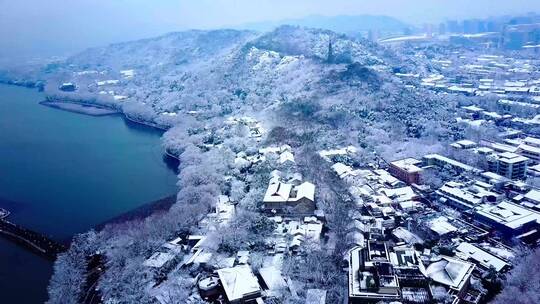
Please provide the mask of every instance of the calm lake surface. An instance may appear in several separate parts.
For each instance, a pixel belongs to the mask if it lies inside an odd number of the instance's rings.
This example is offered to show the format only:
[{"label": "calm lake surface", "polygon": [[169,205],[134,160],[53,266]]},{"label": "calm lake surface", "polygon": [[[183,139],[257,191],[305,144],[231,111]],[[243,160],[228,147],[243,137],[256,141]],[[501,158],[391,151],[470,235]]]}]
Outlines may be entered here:
[{"label": "calm lake surface", "polygon": [[[44,99],[44,95],[36,90],[0,84],[0,206],[11,211],[9,220],[50,236],[57,240],[69,239],[73,234],[86,231],[95,225],[149,202],[176,193],[176,174],[164,160],[160,142],[161,132],[150,128],[126,123],[119,115],[95,117],[72,113],[37,104]],[[0,237],[0,303],[43,303],[47,298],[46,287],[52,271],[52,263]]]}]

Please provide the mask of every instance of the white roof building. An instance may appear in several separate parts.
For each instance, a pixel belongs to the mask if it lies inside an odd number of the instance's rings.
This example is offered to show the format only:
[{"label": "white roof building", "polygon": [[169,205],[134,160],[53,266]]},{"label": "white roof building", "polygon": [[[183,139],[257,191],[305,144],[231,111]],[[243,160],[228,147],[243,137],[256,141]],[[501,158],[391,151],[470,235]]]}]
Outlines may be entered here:
[{"label": "white roof building", "polygon": [[465,110],[472,112],[480,112],[484,111],[484,109],[474,105],[470,105],[472,106],[463,106],[462,108]]},{"label": "white roof building", "polygon": [[289,199],[292,188],[292,186],[293,185],[284,183],[278,182],[280,183],[276,183],[270,184],[267,190],[264,198],[264,202],[287,202]]},{"label": "white roof building", "polygon": [[539,204],[540,204],[540,191],[538,190],[533,189],[526,193],[524,198],[534,203]]},{"label": "white roof building", "polygon": [[455,145],[456,143],[456,147],[463,149],[468,149],[476,147],[478,145],[476,142],[469,140],[461,140],[454,143]]},{"label": "white roof building", "polygon": [[340,178],[342,178],[342,179],[354,174],[353,168],[342,163],[335,163],[332,167],[333,169]]},{"label": "white roof building", "polygon": [[529,160],[528,158],[515,153],[509,152],[505,152],[498,155],[499,156],[499,160],[504,162],[507,163],[512,164],[517,163],[526,162]]},{"label": "white roof building", "polygon": [[530,166],[527,169],[527,173],[531,175],[538,176],[540,176],[540,164],[536,164],[538,165]]},{"label": "white roof building", "polygon": [[286,151],[280,154],[280,162],[281,164],[290,163],[295,163],[294,155],[289,151]]},{"label": "white roof building", "polygon": [[103,81],[98,81],[97,84],[98,86],[111,85],[115,85],[119,83],[121,81],[117,80],[105,80]]},{"label": "white roof building", "polygon": [[120,73],[123,77],[129,79],[129,78],[133,78],[135,75],[135,70],[131,69],[127,70],[121,70]]},{"label": "white roof building", "polygon": [[269,266],[271,267],[260,268],[259,273],[264,282],[270,291],[274,291],[273,292],[281,290],[286,288],[286,283],[283,277],[282,278],[281,270],[274,266]]},{"label": "white roof building", "polygon": [[498,272],[510,265],[503,260],[472,244],[466,242],[462,242],[456,249],[459,255],[461,255],[464,259],[473,261],[485,268],[488,269],[492,267]]},{"label": "white roof building", "polygon": [[428,266],[426,270],[426,275],[436,282],[449,287],[454,290],[461,291],[466,285],[470,278],[475,267],[473,264],[457,259],[445,256],[442,256],[441,260],[433,263]]},{"label": "white roof building", "polygon": [[257,279],[248,265],[242,265],[230,268],[221,269],[217,271],[228,301],[232,303],[243,303],[243,300],[254,299],[260,296],[261,290]]},{"label": "white roof building", "polygon": [[446,157],[438,154],[428,154],[430,155],[425,155],[423,159],[428,165],[432,165],[443,166],[448,165],[457,170],[459,170],[469,172],[477,172],[481,171],[481,170],[460,162]]},{"label": "white roof building", "polygon": [[319,151],[319,155],[324,159],[328,161],[332,160],[329,158],[333,156],[342,155],[355,154],[358,150],[356,147],[352,146],[348,146],[348,147],[338,149],[324,150]]},{"label": "white roof building", "polygon": [[393,230],[392,235],[397,238],[404,241],[405,242],[410,245],[417,244],[422,244],[425,242],[419,236],[402,227],[397,227],[397,228]]},{"label": "white roof building", "polygon": [[265,154],[274,153],[276,154],[281,152],[281,148],[279,147],[266,147],[268,148],[263,148],[259,149],[259,153],[265,155]]},{"label": "white roof building", "polygon": [[441,216],[436,218],[429,221],[428,225],[432,231],[436,233],[440,236],[442,236],[458,230],[459,229],[449,223],[448,218],[444,217],[445,216]]},{"label": "white roof building", "polygon": [[422,162],[414,158],[405,158],[407,159],[403,159],[391,162],[391,164],[400,169],[407,172],[408,173],[421,172],[424,170],[417,165],[420,165],[421,163]]},{"label": "white roof building", "polygon": [[296,197],[289,199],[294,201],[299,200],[303,198],[306,198],[312,201],[314,201],[315,189],[315,185],[309,182],[305,182],[300,185],[296,187],[295,186],[296,193]]},{"label": "white roof building", "polygon": [[379,190],[383,193],[394,202],[402,202],[415,200],[415,199],[419,197],[417,195],[411,187],[408,186],[406,187],[397,188],[391,189],[386,188]]},{"label": "white roof building", "polygon": [[315,185],[309,182],[304,182],[297,186],[293,186],[292,184],[279,182],[274,179],[272,179],[265,194],[263,201],[266,209],[271,209],[280,210],[286,207],[296,207],[302,205],[301,209],[304,209],[305,212],[310,212],[304,208],[315,209]]},{"label": "white roof building", "polygon": [[477,211],[476,216],[489,224],[498,226],[505,229],[508,232],[518,233],[523,229],[532,224],[537,225],[540,221],[540,213],[534,211],[530,209],[505,201],[504,201],[494,206],[489,205]]},{"label": "white roof building", "polygon": [[492,185],[481,182],[476,182],[475,185],[467,185],[455,182],[447,182],[440,188],[436,192],[446,204],[451,205],[452,207],[464,210],[473,208],[487,200],[495,201],[498,200],[501,194],[489,191]]}]

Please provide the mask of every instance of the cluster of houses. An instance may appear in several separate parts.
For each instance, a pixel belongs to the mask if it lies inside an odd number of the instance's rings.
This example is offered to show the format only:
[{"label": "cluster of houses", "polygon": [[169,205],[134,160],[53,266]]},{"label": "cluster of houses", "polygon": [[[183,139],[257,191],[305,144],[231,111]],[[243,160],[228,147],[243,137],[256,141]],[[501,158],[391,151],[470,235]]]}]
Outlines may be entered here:
[{"label": "cluster of houses", "polygon": [[271,174],[269,184],[263,199],[264,209],[269,212],[281,214],[285,213],[309,215],[313,214],[316,209],[315,198],[315,185],[307,181],[302,181],[302,175],[299,173],[295,173],[287,178],[283,176],[283,173],[275,169]]},{"label": "cluster of houses", "polygon": [[[258,163],[274,159],[271,165],[277,168],[268,175],[268,187],[261,200],[262,205],[261,213],[274,224],[274,229],[270,236],[264,240],[265,249],[254,252],[242,250],[233,255],[217,250],[212,244],[211,238],[219,235],[220,230],[228,227],[237,214],[238,204],[225,194],[218,196],[210,212],[198,222],[198,231],[201,235],[182,235],[158,248],[143,264],[154,276],[150,278],[149,291],[157,301],[167,303],[167,287],[162,287],[164,281],[173,278],[170,273],[178,273],[182,270],[192,273],[193,288],[188,303],[197,303],[202,300],[214,303],[281,303],[277,300],[283,296],[285,290],[294,297],[298,297],[298,291],[295,284],[281,272],[284,258],[288,255],[300,256],[317,246],[322,246],[325,235],[325,214],[317,209],[315,185],[303,179],[297,169],[292,148],[286,144],[279,146],[262,148],[255,153],[241,153],[236,155],[235,166],[247,161],[246,168]],[[326,303],[326,290],[311,289],[302,291],[307,303]],[[238,170],[235,174],[250,174]],[[242,119],[242,125],[247,121]]]},{"label": "cluster of houses", "polygon": [[[195,274],[193,280],[194,288],[187,303],[200,303],[201,300],[218,303],[276,303],[275,299],[281,297],[285,288],[294,292],[294,287],[291,283],[281,272],[281,266],[285,254],[301,254],[303,243],[308,242],[319,243],[323,228],[322,219],[315,216],[308,217],[272,215],[268,218],[276,223],[275,232],[266,241],[268,245],[268,252],[263,253],[262,265],[256,269],[252,265],[253,253],[247,250],[239,251],[234,255],[219,252],[212,248],[207,236],[201,235],[186,235],[180,236],[166,243],[144,261],[143,265],[152,270],[153,277],[149,281],[148,291],[161,303],[168,303],[166,286],[162,289],[160,284],[167,279],[167,275],[175,271],[185,270]],[[199,226],[200,231],[210,232],[225,226],[234,216],[235,209],[234,205],[227,196],[221,195],[218,199],[213,212],[200,221]],[[312,290],[311,292],[323,297],[323,304],[326,293],[322,290]]]},{"label": "cluster of houses", "polygon": [[[528,135],[528,127],[540,125],[540,118],[526,118],[487,110],[477,105],[461,107],[459,121],[474,127],[491,123],[501,130],[497,141],[475,141],[466,139],[453,142],[445,154],[427,154],[420,158],[408,158],[374,164],[359,164],[353,160],[359,149],[353,146],[319,151],[319,156],[328,163],[337,177],[341,179],[357,208],[351,211],[345,239],[333,240],[327,229],[325,215],[317,206],[315,184],[305,180],[298,170],[293,149],[288,145],[272,146],[237,154],[234,163],[240,174],[246,174],[252,166],[269,161],[275,169],[268,176],[268,185],[261,200],[261,213],[276,225],[266,242],[261,265],[255,267],[254,259],[262,252],[239,251],[232,255],[220,253],[205,244],[206,236],[181,236],[165,244],[143,263],[147,267],[157,269],[154,290],[159,301],[159,281],[163,274],[177,268],[196,269],[192,299],[223,303],[276,303],[285,289],[293,298],[299,295],[293,281],[282,273],[283,261],[287,255],[301,257],[314,248],[328,249],[335,242],[345,242],[348,249],[343,259],[348,279],[348,303],[396,303],[419,304],[436,302],[474,304],[480,303],[485,294],[481,284],[510,270],[516,254],[513,248],[516,242],[534,246],[540,239],[540,191],[526,179],[540,176],[540,139]],[[531,80],[535,72],[534,64],[528,61],[489,55],[471,56],[457,53],[451,59],[435,58],[432,63],[440,67],[440,73],[422,77],[418,74],[395,73],[412,87],[420,86],[447,93],[473,95],[498,94],[501,107],[519,106],[535,110],[540,108],[540,81]],[[229,224],[236,214],[237,204],[224,194],[217,198],[211,213],[199,222],[199,231],[216,232]],[[261,123],[250,117],[231,117],[225,122],[229,126],[246,126],[249,137],[260,142],[265,133]],[[307,303],[325,303],[326,291],[318,288],[302,291]]]},{"label": "cluster of houses", "polygon": [[[504,137],[509,138],[519,136],[517,133],[529,130],[540,125],[540,115],[535,115],[531,117],[521,117],[521,116],[504,113],[500,114],[494,111],[488,111],[476,105],[462,106],[461,108],[464,112],[463,116],[457,118],[457,122],[462,122],[474,127],[484,126],[488,125],[493,126],[497,126],[506,130],[501,132]],[[501,99],[497,103],[504,108],[510,109],[517,106],[517,107],[529,109],[532,111],[536,111],[540,108],[540,104],[527,102]]]},{"label": "cluster of houses", "polygon": [[[536,60],[515,58],[506,56],[481,54],[474,50],[462,51],[450,53],[432,54],[430,64],[436,72],[428,75],[422,75],[418,73],[406,73],[398,72],[394,74],[411,89],[424,88],[446,94],[451,94],[471,96],[498,96],[500,107],[509,109],[516,108],[522,108],[536,110],[540,108],[540,75],[539,62]],[[516,117],[485,110],[480,108],[476,109],[472,106],[471,110],[476,110],[477,114],[481,114],[481,118],[474,119],[474,124],[480,124],[486,121],[507,121],[513,124],[528,123],[536,122],[529,118]],[[417,55],[421,57],[421,51]],[[464,122],[470,122],[469,118]]]},{"label": "cluster of houses", "polygon": [[252,153],[248,153],[244,151],[238,152],[234,161],[235,167],[241,170],[246,169],[256,164],[263,162],[270,162],[275,163],[278,167],[283,168],[293,168],[296,164],[294,156],[292,149],[288,144],[283,144],[285,145],[262,148],[256,152]]},{"label": "cluster of houses", "polygon": [[[478,144],[470,140],[462,140],[452,144],[450,148],[460,151],[466,150],[486,157],[487,169],[481,169],[440,154],[429,154],[420,159],[409,158],[392,161],[376,168],[355,166],[347,157],[355,153],[355,149],[348,148],[320,151],[321,157],[330,163],[333,170],[346,184],[361,211],[352,214],[346,241],[351,250],[347,254],[349,303],[378,303],[382,301],[406,303],[425,303],[442,302],[441,297],[449,299],[451,303],[480,303],[485,291],[471,286],[473,282],[481,282],[494,274],[501,275],[511,269],[515,253],[512,247],[516,239],[528,244],[536,242],[540,236],[540,220],[536,200],[540,200],[540,192],[523,182],[530,171],[527,167],[532,160],[516,152],[501,152]],[[427,176],[443,172],[451,172],[442,176],[442,185],[436,188],[426,183]],[[534,138],[525,138],[520,144],[534,142]]]},{"label": "cluster of houses", "polygon": [[151,294],[161,303],[168,303],[166,286],[163,290],[160,284],[167,279],[166,275],[173,271],[178,271],[182,269],[196,273],[193,282],[193,291],[186,303],[198,303],[202,300],[219,303],[272,303],[270,299],[280,295],[282,290],[287,287],[287,283],[280,270],[275,266],[273,261],[265,262],[263,266],[255,272],[251,266],[251,253],[247,251],[238,251],[236,255],[231,256],[218,253],[209,249],[205,244],[207,237],[190,235],[183,237],[179,237],[166,243],[142,264],[151,269],[154,276],[148,288]]},{"label": "cluster of houses", "polygon": [[[123,82],[119,79],[103,79],[106,75],[111,74],[106,71],[88,70],[73,72],[73,81],[63,83],[59,85],[58,90],[65,92],[74,92],[78,90],[78,87],[76,83],[82,83],[87,84],[88,90],[102,96],[110,96],[114,101],[121,102],[127,100],[129,96],[115,93]],[[113,75],[120,76],[123,81],[131,81],[135,76],[137,72],[133,69],[128,69],[126,70],[121,70],[116,73],[112,73]]]}]

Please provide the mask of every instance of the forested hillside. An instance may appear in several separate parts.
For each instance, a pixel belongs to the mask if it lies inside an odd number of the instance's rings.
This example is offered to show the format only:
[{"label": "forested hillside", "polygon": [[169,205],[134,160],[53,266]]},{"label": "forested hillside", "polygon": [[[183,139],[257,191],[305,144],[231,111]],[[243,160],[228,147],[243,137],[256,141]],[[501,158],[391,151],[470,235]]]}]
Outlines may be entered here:
[{"label": "forested hillside", "polygon": [[[174,33],[153,39],[122,43],[88,50],[52,67],[40,76],[47,79],[46,90],[52,98],[89,100],[121,108],[132,117],[170,127],[189,112],[197,111],[199,116],[214,118],[237,113],[257,113],[270,122],[286,115],[306,114],[310,118],[301,123],[320,123],[333,129],[363,122],[368,125],[378,122],[377,128],[389,130],[390,124],[402,129],[407,136],[420,137],[429,121],[447,126],[450,119],[447,110],[453,106],[452,98],[425,91],[407,89],[393,74],[394,70],[422,69],[419,62],[368,41],[355,39],[326,30],[282,26],[271,32],[262,34],[246,31],[223,30]],[[58,90],[59,84],[69,81],[77,84],[77,91],[68,93]],[[119,73],[123,70],[133,70],[135,75],[126,79]],[[96,85],[100,80],[119,80],[110,84]],[[173,118],[162,113],[176,113]],[[115,100],[114,96],[122,96],[122,101]]]},{"label": "forested hillside", "polygon": [[[323,148],[350,145],[360,148],[354,162],[367,164],[377,153],[388,159],[440,150],[442,142],[461,136],[453,115],[458,101],[455,97],[421,89],[411,90],[393,75],[396,70],[426,69],[420,64],[412,66],[410,58],[370,42],[325,30],[284,26],[268,33],[228,30],[175,33],[152,39],[116,44],[87,51],[40,71],[36,77],[46,81],[45,89],[50,99],[91,102],[121,109],[132,119],[169,129],[162,139],[168,151],[180,158],[179,191],[176,204],[167,212],[153,215],[144,220],[109,226],[102,231],[88,233],[75,238],[71,250],[58,259],[49,290],[50,303],[77,303],[89,293],[86,288],[88,257],[98,253],[107,259],[106,268],[97,283],[102,297],[111,303],[152,303],[155,290],[148,287],[152,273],[141,264],[161,244],[179,234],[204,233],[211,242],[208,249],[223,255],[251,249],[255,255],[263,253],[267,239],[274,228],[273,223],[259,213],[268,177],[278,160],[273,159],[250,165],[240,159],[268,145],[289,145],[297,152],[296,161],[303,177],[317,183],[320,208],[326,212],[331,230],[339,238],[345,232],[352,205],[344,186],[321,161],[315,152]],[[317,288],[323,286],[329,290],[329,303],[340,303],[344,297],[342,279],[329,276],[337,271],[346,248],[339,244],[332,250],[313,250],[309,256],[308,272],[296,268],[293,258],[284,262],[289,275],[304,284]],[[214,201],[222,193],[237,202],[236,217],[227,228],[217,231],[201,231],[200,223],[214,207]],[[166,291],[171,300],[165,303],[185,303],[193,294],[192,288],[194,280],[187,271],[175,271],[158,288]],[[231,124],[237,117],[253,117],[264,129],[263,137],[256,140],[245,126]],[[65,83],[77,87],[74,91],[61,90]],[[296,303],[292,297],[285,295],[286,303]]]}]

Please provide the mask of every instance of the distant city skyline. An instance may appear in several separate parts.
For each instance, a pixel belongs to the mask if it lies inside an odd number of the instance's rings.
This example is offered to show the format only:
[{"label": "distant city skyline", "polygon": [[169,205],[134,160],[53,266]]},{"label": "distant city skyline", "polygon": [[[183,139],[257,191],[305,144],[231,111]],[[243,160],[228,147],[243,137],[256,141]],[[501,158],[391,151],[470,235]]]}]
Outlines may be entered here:
[{"label": "distant city skyline", "polygon": [[50,55],[78,51],[90,47],[155,36],[169,32],[190,29],[207,29],[237,27],[247,23],[276,21],[316,15],[332,16],[341,15],[382,15],[396,18],[407,23],[420,26],[425,23],[438,23],[446,20],[508,15],[519,15],[531,12],[540,12],[540,1],[525,0],[501,1],[480,0],[476,1],[457,0],[453,1],[436,1],[422,0],[402,1],[396,0],[366,1],[336,0],[332,1],[310,0],[287,1],[283,0],[200,0],[196,1],[164,0],[157,1],[129,0],[106,1],[102,0],[81,0],[70,2],[55,0],[42,1],[30,0],[19,2],[0,0],[0,56],[27,55]]}]

